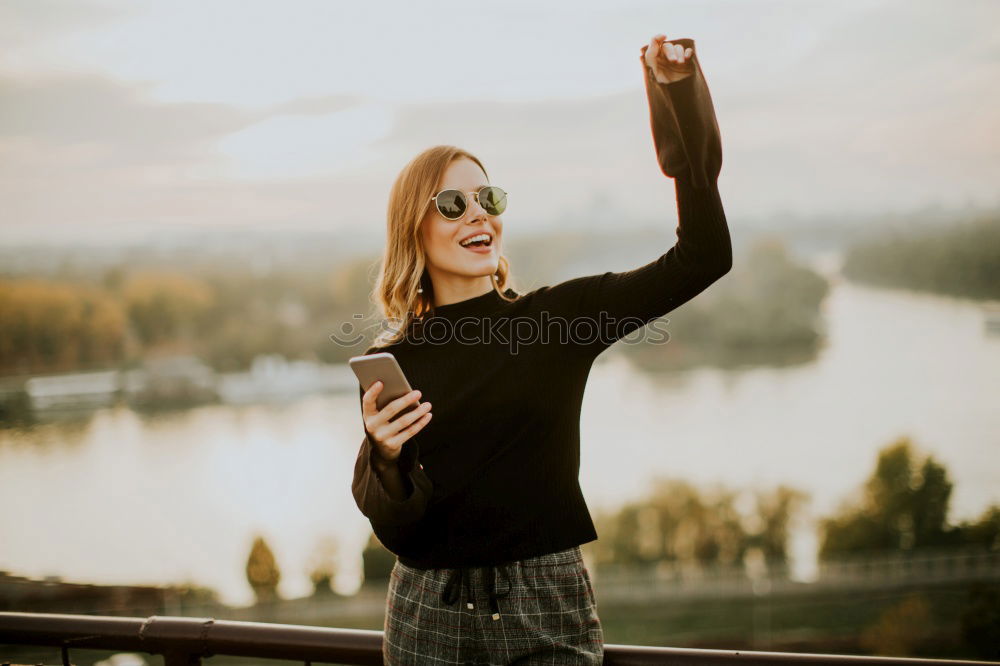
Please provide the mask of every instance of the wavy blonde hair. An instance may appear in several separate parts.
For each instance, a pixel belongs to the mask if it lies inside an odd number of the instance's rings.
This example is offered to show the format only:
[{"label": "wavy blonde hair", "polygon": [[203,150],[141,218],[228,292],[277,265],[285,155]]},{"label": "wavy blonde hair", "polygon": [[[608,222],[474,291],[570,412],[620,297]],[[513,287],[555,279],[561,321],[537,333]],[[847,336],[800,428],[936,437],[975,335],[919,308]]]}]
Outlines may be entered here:
[{"label": "wavy blonde hair", "polygon": [[[387,214],[387,240],[379,273],[371,299],[379,314],[389,322],[389,326],[375,337],[374,346],[381,347],[403,339],[415,323],[433,312],[434,295],[432,282],[426,268],[427,256],[420,239],[420,226],[429,208],[439,182],[450,164],[459,158],[468,158],[477,164],[489,179],[485,168],[477,157],[462,149],[451,145],[439,145],[424,150],[410,161],[398,175],[390,191]],[[517,300],[505,294],[511,280],[509,260],[501,254],[495,279],[491,280],[494,290],[507,302]],[[422,293],[417,292],[418,287],[422,287]]]}]

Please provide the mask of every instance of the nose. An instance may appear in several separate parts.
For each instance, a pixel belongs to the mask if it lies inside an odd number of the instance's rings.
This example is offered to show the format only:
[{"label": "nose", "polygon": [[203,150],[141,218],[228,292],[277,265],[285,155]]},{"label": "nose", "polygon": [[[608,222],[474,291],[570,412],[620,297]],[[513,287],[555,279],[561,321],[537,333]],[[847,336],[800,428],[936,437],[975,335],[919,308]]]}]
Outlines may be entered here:
[{"label": "nose", "polygon": [[474,196],[468,196],[468,210],[466,211],[466,215],[469,221],[474,222],[478,220],[486,218],[487,214],[483,207],[478,203],[478,197]]}]

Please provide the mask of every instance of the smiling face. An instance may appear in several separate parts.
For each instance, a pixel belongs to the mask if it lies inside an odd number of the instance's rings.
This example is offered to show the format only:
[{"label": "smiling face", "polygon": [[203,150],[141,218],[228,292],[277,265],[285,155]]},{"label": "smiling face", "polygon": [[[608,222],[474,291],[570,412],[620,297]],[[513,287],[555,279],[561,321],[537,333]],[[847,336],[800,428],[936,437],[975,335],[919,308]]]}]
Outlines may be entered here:
[{"label": "smiling face", "polygon": [[[437,285],[442,282],[457,285],[466,282],[471,278],[486,277],[488,287],[490,278],[497,270],[501,253],[503,216],[490,216],[476,201],[473,193],[489,184],[485,174],[475,162],[464,157],[455,160],[449,165],[434,193],[447,189],[456,189],[465,193],[468,205],[463,216],[457,220],[450,220],[443,217],[433,202],[421,225],[420,232],[427,257],[428,271],[438,292]],[[467,237],[487,233],[490,237],[489,246],[465,248],[459,243]]]}]

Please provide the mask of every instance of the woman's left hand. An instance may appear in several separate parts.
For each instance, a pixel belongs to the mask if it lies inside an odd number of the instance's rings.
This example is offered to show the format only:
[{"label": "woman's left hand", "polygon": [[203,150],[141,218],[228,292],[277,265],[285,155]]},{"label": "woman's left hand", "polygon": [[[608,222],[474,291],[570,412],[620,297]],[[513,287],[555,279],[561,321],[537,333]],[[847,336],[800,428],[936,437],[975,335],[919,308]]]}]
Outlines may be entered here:
[{"label": "woman's left hand", "polygon": [[654,74],[656,79],[662,83],[672,83],[691,75],[695,71],[692,59],[693,51],[689,46],[686,50],[682,45],[665,41],[667,36],[658,33],[652,39],[645,51],[645,62]]}]

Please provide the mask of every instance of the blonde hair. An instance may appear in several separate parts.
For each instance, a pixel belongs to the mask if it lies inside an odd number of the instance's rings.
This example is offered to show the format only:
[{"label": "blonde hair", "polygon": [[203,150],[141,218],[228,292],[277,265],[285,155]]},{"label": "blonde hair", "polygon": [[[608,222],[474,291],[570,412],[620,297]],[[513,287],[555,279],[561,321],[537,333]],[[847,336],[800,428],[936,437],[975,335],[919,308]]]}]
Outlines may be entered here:
[{"label": "blonde hair", "polygon": [[[480,160],[467,151],[452,145],[439,145],[424,150],[410,161],[398,175],[390,191],[387,214],[387,239],[383,257],[371,300],[381,315],[392,324],[376,336],[374,346],[384,346],[403,339],[414,323],[433,311],[434,295],[432,282],[426,270],[427,256],[420,240],[420,225],[432,203],[431,199],[444,173],[452,162],[463,157],[472,160],[488,175]],[[517,300],[505,295],[510,279],[510,262],[501,254],[495,276],[491,281],[495,291],[506,301]],[[417,288],[422,286],[422,293],[418,293]]]}]

